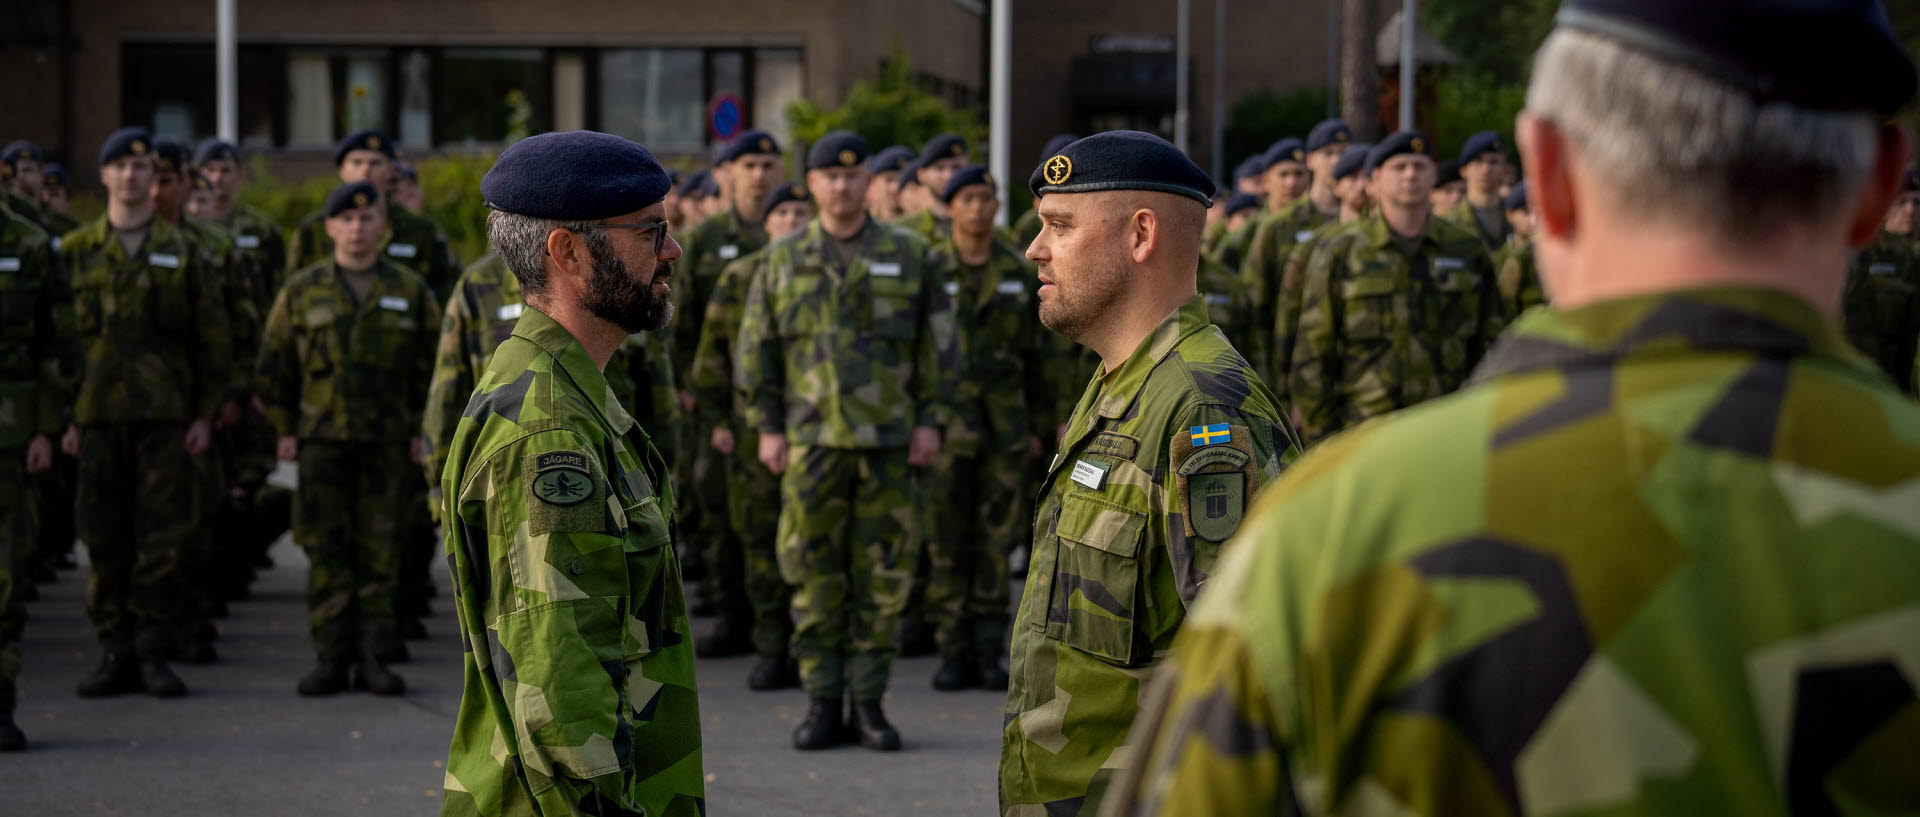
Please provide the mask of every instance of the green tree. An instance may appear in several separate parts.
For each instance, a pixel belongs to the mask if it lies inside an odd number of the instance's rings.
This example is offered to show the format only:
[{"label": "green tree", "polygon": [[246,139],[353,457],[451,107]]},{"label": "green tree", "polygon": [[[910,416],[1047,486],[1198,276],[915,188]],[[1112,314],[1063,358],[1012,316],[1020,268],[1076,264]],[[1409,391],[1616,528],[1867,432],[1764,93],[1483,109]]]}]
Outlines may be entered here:
[{"label": "green tree", "polygon": [[[1323,88],[1301,88],[1282,93],[1267,86],[1243,95],[1232,105],[1223,137],[1224,165],[1229,173],[1235,165],[1250,156],[1264,151],[1275,141],[1290,136],[1304,139],[1313,126],[1326,117],[1327,93]],[[1222,179],[1221,183],[1230,183],[1232,179]]]},{"label": "green tree", "polygon": [[[956,107],[915,80],[908,56],[898,49],[875,77],[856,82],[848,91],[841,106],[827,111],[805,98],[789,104],[784,114],[793,137],[802,146],[813,143],[829,131],[845,129],[861,134],[876,151],[888,145],[901,144],[917,149],[928,139],[943,132],[957,132],[974,145],[980,145],[985,130],[978,111]],[[984,152],[975,150],[976,159]]]}]

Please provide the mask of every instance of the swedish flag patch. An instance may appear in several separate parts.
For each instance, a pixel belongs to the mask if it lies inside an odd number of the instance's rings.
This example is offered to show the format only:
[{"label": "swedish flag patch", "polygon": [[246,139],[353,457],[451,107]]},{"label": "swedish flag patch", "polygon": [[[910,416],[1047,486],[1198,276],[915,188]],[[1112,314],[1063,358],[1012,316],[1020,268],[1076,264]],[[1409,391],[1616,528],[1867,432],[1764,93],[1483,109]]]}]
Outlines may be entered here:
[{"label": "swedish flag patch", "polygon": [[1231,442],[1229,425],[1224,423],[1190,427],[1190,438],[1193,447],[1202,447]]}]

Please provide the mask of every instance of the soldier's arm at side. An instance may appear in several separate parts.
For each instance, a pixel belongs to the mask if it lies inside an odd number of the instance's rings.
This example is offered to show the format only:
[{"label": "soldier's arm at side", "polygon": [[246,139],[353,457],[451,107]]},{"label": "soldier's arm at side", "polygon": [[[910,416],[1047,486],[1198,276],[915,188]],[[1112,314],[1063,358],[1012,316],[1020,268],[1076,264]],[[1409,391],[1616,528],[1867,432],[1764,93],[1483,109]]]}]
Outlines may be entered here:
[{"label": "soldier's arm at side", "polygon": [[734,386],[743,397],[747,423],[762,434],[782,435],[786,432],[784,409],[785,392],[784,363],[772,302],[771,281],[776,271],[769,263],[763,263],[752,277],[744,312],[736,340],[737,355]]},{"label": "soldier's arm at side", "polygon": [[1492,264],[1491,256],[1483,251],[1477,254],[1471,262],[1477,265],[1481,283],[1478,307],[1480,319],[1479,331],[1471,352],[1471,359],[1477,362],[1504,328],[1514,317],[1510,308],[1511,301],[1502,295],[1497,273]]},{"label": "soldier's arm at side", "polygon": [[1301,298],[1301,309],[1296,330],[1288,387],[1293,409],[1301,419],[1300,434],[1310,444],[1338,429],[1338,419],[1341,413],[1337,395],[1342,366],[1339,356],[1341,307],[1335,282],[1336,267],[1342,262],[1342,241],[1328,239],[1315,247],[1306,266]]},{"label": "soldier's arm at side", "polygon": [[[440,324],[433,320],[431,316],[442,315],[442,310],[432,287],[423,281],[420,291],[421,306],[416,313],[421,317],[416,321],[409,349],[405,352],[413,374],[406,382],[407,394],[404,404],[412,411],[419,412],[426,406],[436,366]],[[415,414],[412,419],[412,427],[419,428],[422,424],[422,415]],[[422,463],[426,460],[423,449]]]},{"label": "soldier's arm at side", "polygon": [[266,417],[279,437],[295,435],[299,401],[300,381],[299,363],[295,356],[288,289],[283,288],[277,295],[266,322],[255,370],[255,386],[265,410]]},{"label": "soldier's arm at side", "polygon": [[914,369],[908,391],[914,405],[914,427],[945,429],[957,411],[967,410],[956,404],[969,402],[961,392],[963,359],[956,306],[945,289],[946,275],[931,254],[922,249],[924,274],[922,284],[924,310],[914,352]]},{"label": "soldier's arm at side", "polygon": [[234,393],[235,384],[244,382],[244,368],[235,358],[235,327],[228,317],[226,298],[227,270],[217,269],[202,253],[188,253],[189,278],[194,288],[194,328],[197,352],[193,414],[194,419],[213,420],[226,399]]},{"label": "soldier's arm at side", "polygon": [[[1169,466],[1162,480],[1167,506],[1165,539],[1186,552],[1187,558],[1173,560],[1176,570],[1184,563],[1185,571],[1176,577],[1181,603],[1190,605],[1209,577],[1214,575],[1223,543],[1234,534],[1260,491],[1276,480],[1282,468],[1282,456],[1289,448],[1286,431],[1274,421],[1228,405],[1206,404],[1183,411],[1171,431]],[[1211,432],[1225,425],[1225,436],[1209,437],[1197,444],[1192,435],[1195,428]]]},{"label": "soldier's arm at side", "polygon": [[441,475],[448,457],[447,449],[474,388],[465,344],[469,319],[464,310],[465,299],[454,293],[443,310],[439,337],[436,344],[430,383],[423,412],[422,435],[425,440],[422,465],[429,488],[428,499],[432,513],[438,519],[442,500]]},{"label": "soldier's arm at side", "polygon": [[35,393],[34,415],[31,419],[35,432],[57,440],[72,420],[73,391],[78,378],[80,364],[74,313],[73,296],[66,276],[59,267],[59,257],[44,244],[28,253],[25,260],[41,278],[40,301],[36,309],[35,346],[34,357],[40,368],[40,387]]}]

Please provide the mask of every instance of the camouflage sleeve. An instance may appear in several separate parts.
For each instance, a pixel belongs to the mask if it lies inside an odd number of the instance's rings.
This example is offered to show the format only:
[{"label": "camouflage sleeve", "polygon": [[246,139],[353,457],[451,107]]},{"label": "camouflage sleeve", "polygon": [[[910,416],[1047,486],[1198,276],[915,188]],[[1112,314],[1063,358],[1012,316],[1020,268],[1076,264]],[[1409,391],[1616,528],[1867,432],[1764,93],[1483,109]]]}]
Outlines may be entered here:
[{"label": "camouflage sleeve", "polygon": [[698,268],[703,264],[708,242],[702,223],[687,233],[682,246],[682,258],[684,262],[673,278],[673,297],[676,303],[676,313],[680,316],[669,330],[672,342],[672,356],[675,362],[677,379],[682,389],[688,389],[693,381],[692,371],[693,360],[700,341],[700,334],[705,322],[705,305],[710,294],[701,281],[707,271]]},{"label": "camouflage sleeve", "polygon": [[1190,605],[1209,576],[1214,575],[1222,546],[1238,529],[1254,497],[1280,474],[1282,454],[1290,447],[1278,422],[1238,408],[1217,404],[1201,404],[1181,413],[1170,432],[1168,467],[1161,478],[1166,497],[1165,538],[1171,545],[1179,602]]},{"label": "camouflage sleeve", "polygon": [[251,265],[246,263],[243,256],[230,247],[216,255],[217,278],[222,284],[222,297],[227,307],[232,338],[231,365],[232,375],[227,398],[243,404],[250,391],[251,374],[246,365],[256,355],[259,341],[260,317],[248,291],[247,278],[251,271]]},{"label": "camouflage sleeve", "polygon": [[[414,376],[407,378],[406,387],[409,391],[404,405],[416,412],[422,411],[426,404],[437,364],[437,352],[440,327],[429,320],[417,320],[415,324],[413,342],[406,353],[412,366]],[[427,315],[441,314],[441,306],[431,286],[421,286],[420,297],[423,307],[418,314]],[[408,425],[418,429],[422,423],[422,415],[415,414]]]},{"label": "camouflage sleeve", "polygon": [[244,381],[244,371],[234,358],[235,329],[227,314],[226,289],[230,277],[224,269],[215,270],[212,263],[203,253],[189,253],[191,269],[188,279],[193,285],[195,346],[199,354],[196,365],[192,415],[196,418],[212,419],[233,390],[234,385]]},{"label": "camouflage sleeve", "polygon": [[945,288],[946,276],[930,256],[923,259],[924,274],[922,283],[925,311],[921,331],[917,334],[913,377],[909,383],[909,393],[914,401],[915,427],[946,428],[958,411],[965,412],[966,395],[961,393],[964,376],[960,332],[957,324],[955,306]]},{"label": "camouflage sleeve", "polygon": [[433,361],[433,368],[423,413],[422,435],[424,439],[422,465],[427,480],[430,509],[437,521],[442,501],[441,477],[448,457],[448,447],[475,386],[468,362],[469,355],[467,327],[470,319],[465,310],[466,300],[456,292],[449,299],[444,309]]},{"label": "camouflage sleeve", "polygon": [[[1246,313],[1252,320],[1246,326],[1257,331],[1270,324],[1277,304],[1277,286],[1284,257],[1278,257],[1281,242],[1279,238],[1282,226],[1278,219],[1261,220],[1248,244],[1241,270]],[[1243,351],[1256,371],[1268,375],[1274,370],[1266,344],[1249,343]]]},{"label": "camouflage sleeve", "polygon": [[695,395],[697,428],[708,429],[728,424],[731,419],[734,348],[731,329],[736,326],[743,307],[740,283],[751,278],[751,271],[757,256],[750,255],[728,264],[715,283],[701,321],[688,381],[684,386]]},{"label": "camouflage sleeve", "polygon": [[1269,359],[1269,370],[1264,374],[1284,406],[1290,404],[1290,375],[1293,351],[1296,341],[1307,265],[1314,250],[1321,242],[1316,239],[1296,246],[1288,254],[1283,269],[1278,297],[1271,319],[1273,323],[1273,351]]},{"label": "camouflage sleeve", "polygon": [[36,393],[36,415],[34,425],[38,433],[56,437],[72,422],[73,397],[81,365],[79,356],[73,299],[68,280],[61,267],[59,257],[43,244],[28,254],[27,262],[42,275],[41,303],[36,311],[36,358],[41,368],[41,386]]},{"label": "camouflage sleeve", "polygon": [[294,228],[288,231],[286,243],[286,261],[282,278],[283,282],[308,263],[309,256],[317,257],[316,237],[313,232],[313,221],[304,220],[296,224]]},{"label": "camouflage sleeve", "polygon": [[461,274],[463,267],[449,239],[444,232],[436,230],[429,265],[429,274],[427,279],[431,293],[437,298],[450,298],[453,290]]},{"label": "camouflage sleeve", "polygon": [[300,388],[300,373],[295,351],[288,290],[284,288],[277,295],[266,322],[255,370],[256,390],[262,401],[267,419],[277,435],[286,436],[295,434]]},{"label": "camouflage sleeve", "polygon": [[748,424],[763,434],[784,434],[786,430],[784,364],[778,329],[771,303],[771,285],[777,261],[771,257],[756,270],[749,286],[743,315],[736,339],[735,388],[742,396]]},{"label": "camouflage sleeve", "polygon": [[1478,361],[1513,317],[1509,309],[1509,301],[1502,296],[1497,277],[1488,254],[1484,250],[1477,253],[1471,262],[1477,266],[1481,283],[1477,308],[1479,317],[1479,327],[1476,338],[1469,348],[1470,360]]},{"label": "camouflage sleeve", "polygon": [[1288,391],[1294,412],[1301,418],[1300,434],[1310,444],[1337,430],[1341,413],[1338,392],[1342,368],[1340,358],[1340,323],[1343,311],[1334,280],[1337,268],[1343,263],[1345,242],[1329,240],[1314,247],[1305,268],[1300,309],[1289,376]]}]

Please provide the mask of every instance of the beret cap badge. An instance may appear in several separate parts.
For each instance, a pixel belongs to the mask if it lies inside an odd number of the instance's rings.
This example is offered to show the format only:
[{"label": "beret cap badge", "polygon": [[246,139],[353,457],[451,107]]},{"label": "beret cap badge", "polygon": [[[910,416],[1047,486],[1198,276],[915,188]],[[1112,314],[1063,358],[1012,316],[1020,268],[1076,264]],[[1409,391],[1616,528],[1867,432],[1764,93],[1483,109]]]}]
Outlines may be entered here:
[{"label": "beret cap badge", "polygon": [[368,149],[377,150],[381,150],[381,140],[379,136],[375,135],[368,135],[365,141]]},{"label": "beret cap badge", "polygon": [[849,167],[853,166],[857,161],[857,155],[852,149],[842,149],[838,155],[838,159],[841,165]]},{"label": "beret cap badge", "polygon": [[1423,139],[1415,136],[1411,141],[1411,149],[1417,152],[1424,152],[1425,148]]},{"label": "beret cap badge", "polygon": [[950,154],[956,157],[960,157],[964,156],[965,149],[961,144],[955,143],[950,148]]},{"label": "beret cap badge", "polygon": [[356,208],[368,206],[368,197],[363,193],[356,193],[353,198],[353,203]]},{"label": "beret cap badge", "polygon": [[128,148],[133,154],[138,155],[144,154],[147,149],[144,141],[135,139]]},{"label": "beret cap badge", "polygon": [[759,140],[758,145],[759,150],[766,152],[773,150],[773,144],[770,138],[763,138]]},{"label": "beret cap badge", "polygon": [[1073,169],[1072,161],[1064,155],[1055,155],[1045,163],[1043,172],[1045,181],[1051,185],[1063,184],[1071,177]]}]

